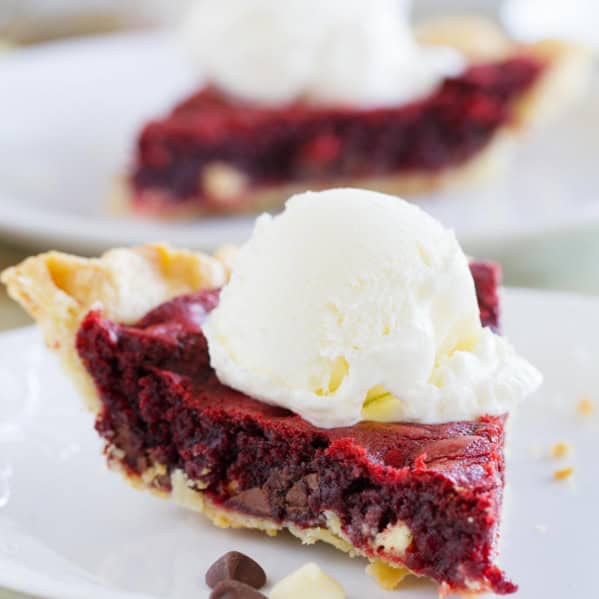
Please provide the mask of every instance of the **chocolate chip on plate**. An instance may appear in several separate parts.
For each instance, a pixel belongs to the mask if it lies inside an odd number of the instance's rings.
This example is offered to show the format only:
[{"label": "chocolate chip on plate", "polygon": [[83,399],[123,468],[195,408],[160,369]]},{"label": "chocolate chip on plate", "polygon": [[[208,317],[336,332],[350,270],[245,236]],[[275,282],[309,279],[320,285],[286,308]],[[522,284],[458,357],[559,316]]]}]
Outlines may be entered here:
[{"label": "chocolate chip on plate", "polygon": [[[215,588],[217,584],[223,581],[238,581],[256,589],[262,588],[266,582],[266,576],[264,571],[260,565],[251,558],[239,552],[231,551],[220,557],[208,570],[205,577],[205,581],[210,588]],[[238,595],[231,595],[232,598]]]},{"label": "chocolate chip on plate", "polygon": [[259,487],[254,487],[241,492],[231,498],[226,502],[226,506],[239,509],[253,515],[271,517],[272,513],[272,508],[270,504],[268,496],[264,489]]},{"label": "chocolate chip on plate", "polygon": [[209,599],[265,599],[267,597],[252,587],[248,585],[235,580],[223,580],[214,587]]}]

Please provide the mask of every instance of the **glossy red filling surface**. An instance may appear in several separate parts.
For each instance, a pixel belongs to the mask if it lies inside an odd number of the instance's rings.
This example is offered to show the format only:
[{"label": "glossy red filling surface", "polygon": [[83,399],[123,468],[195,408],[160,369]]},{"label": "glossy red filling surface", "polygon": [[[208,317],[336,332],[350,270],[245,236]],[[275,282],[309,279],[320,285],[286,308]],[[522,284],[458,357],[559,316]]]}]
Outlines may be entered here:
[{"label": "glossy red filling surface", "polygon": [[[97,310],[89,313],[78,332],[76,348],[96,383],[103,404],[95,426],[110,447],[121,450],[108,454],[135,477],[156,463],[166,466],[166,474],[153,481],[158,488],[170,490],[170,472],[179,468],[218,505],[229,510],[296,525],[301,528],[326,525],[324,511],[334,511],[351,543],[371,557],[390,555],[381,547],[371,547],[374,536],[400,520],[409,527],[414,539],[402,560],[412,571],[430,576],[450,590],[465,590],[470,582],[503,594],[517,589],[493,563],[503,486],[503,416],[436,425],[363,423],[347,428],[319,429],[286,409],[267,405],[223,385],[210,367],[206,341],[201,328],[206,315],[218,304],[218,289],[176,298],[156,308],[131,327],[105,320]],[[483,323],[497,325],[497,290],[482,286],[478,290]],[[498,280],[497,270],[492,264],[474,264],[475,281]]]},{"label": "glossy red filling surface", "polygon": [[317,180],[322,181],[377,176],[414,171],[437,171],[466,161],[486,146],[498,128],[512,120],[512,103],[531,87],[544,68],[540,61],[528,56],[519,56],[500,62],[473,66],[460,76],[446,79],[435,93],[421,100],[396,107],[366,110],[347,107],[322,107],[301,103],[272,108],[258,106],[230,98],[213,88],[204,88],[181,104],[166,118],[151,122],[143,129],[138,141],[131,183],[138,201],[159,197],[164,201],[210,203],[210,192],[204,187],[202,175],[205,166],[222,163],[232,166],[246,177],[250,188],[276,184]]}]

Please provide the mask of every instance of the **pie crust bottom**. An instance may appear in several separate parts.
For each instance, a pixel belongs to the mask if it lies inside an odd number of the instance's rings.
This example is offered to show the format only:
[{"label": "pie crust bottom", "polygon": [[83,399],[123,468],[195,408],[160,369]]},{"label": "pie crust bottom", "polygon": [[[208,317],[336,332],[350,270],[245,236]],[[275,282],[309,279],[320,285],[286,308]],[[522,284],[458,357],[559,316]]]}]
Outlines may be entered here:
[{"label": "pie crust bottom", "polygon": [[[318,542],[326,543],[354,558],[363,558],[368,560],[365,570],[377,583],[382,588],[389,591],[398,589],[406,576],[410,575],[422,577],[404,566],[392,565],[384,561],[368,557],[351,544],[342,532],[339,520],[333,512],[327,513],[327,527],[315,527],[301,528],[290,522],[278,523],[270,519],[236,512],[219,506],[202,491],[195,489],[182,470],[175,470],[171,476],[171,492],[160,490],[154,482],[157,476],[161,476],[167,469],[157,464],[150,468],[140,476],[134,475],[123,468],[117,459],[108,461],[111,469],[120,473],[127,482],[137,490],[148,491],[162,499],[170,499],[175,503],[185,509],[196,512],[206,517],[218,528],[247,529],[260,531],[271,537],[275,537],[280,533],[287,531],[306,545],[312,545]],[[473,581],[468,589],[473,595],[486,590]],[[451,594],[452,590],[448,585],[442,584],[439,588],[440,597]],[[399,524],[400,533],[409,541],[409,531]],[[119,449],[112,449],[114,453],[119,454]]]},{"label": "pie crust bottom", "polygon": [[[160,466],[153,466],[140,476],[133,475],[122,468],[118,460],[109,461],[111,469],[119,472],[129,484],[138,490],[148,490],[161,498],[170,498],[178,505],[207,517],[214,525],[220,528],[246,529],[263,531],[267,536],[274,537],[286,530],[306,545],[312,545],[318,542],[324,542],[347,554],[351,557],[366,557],[345,538],[337,518],[333,512],[327,513],[327,528],[321,527],[301,528],[290,522],[279,523],[267,518],[248,515],[226,509],[218,505],[203,492],[194,488],[183,471],[179,469],[174,471],[171,476],[171,493],[161,490],[152,482],[167,469]],[[392,566],[379,560],[367,558],[370,562],[366,569],[385,590],[393,590],[398,587],[402,579],[408,574],[417,575],[403,566]]]}]

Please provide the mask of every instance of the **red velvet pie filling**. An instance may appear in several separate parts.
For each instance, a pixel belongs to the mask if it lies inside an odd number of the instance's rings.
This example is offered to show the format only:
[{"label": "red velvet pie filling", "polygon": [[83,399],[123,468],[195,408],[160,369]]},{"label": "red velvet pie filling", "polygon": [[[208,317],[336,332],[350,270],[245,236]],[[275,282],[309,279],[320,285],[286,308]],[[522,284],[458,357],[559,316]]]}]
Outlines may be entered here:
[{"label": "red velvet pie filling", "polygon": [[512,103],[532,86],[544,68],[538,60],[524,55],[499,62],[473,66],[460,76],[446,79],[435,93],[425,99],[395,108],[364,110],[340,107],[321,107],[300,103],[277,108],[267,108],[231,99],[212,87],[203,89],[181,104],[166,118],[147,124],[139,138],[131,183],[141,208],[145,197],[175,203],[188,202],[210,204],[211,198],[202,176],[204,166],[223,163],[235,168],[247,178],[248,188],[304,181],[377,176],[414,171],[436,171],[463,163],[485,147],[498,129],[513,118]]},{"label": "red velvet pie filling", "polygon": [[[377,534],[399,521],[409,526],[413,539],[402,560],[415,573],[428,575],[451,590],[465,590],[472,581],[498,593],[510,593],[517,589],[493,563],[503,486],[503,417],[486,417],[479,420],[436,425],[362,423],[350,428],[319,429],[287,410],[262,403],[221,384],[210,366],[207,345],[200,326],[207,314],[218,302],[218,289],[177,298],[156,308],[131,327],[105,320],[97,310],[89,313],[78,332],[76,348],[96,383],[103,405],[95,426],[110,446],[120,449],[118,460],[131,475],[140,475],[153,464],[165,465],[167,473],[153,482],[159,489],[170,490],[170,472],[179,468],[221,508],[293,524],[301,528],[325,525],[323,511],[335,512],[346,536],[370,556],[387,555],[383,547],[373,549],[370,542]],[[479,263],[472,265],[484,324],[497,324],[496,266]]]}]

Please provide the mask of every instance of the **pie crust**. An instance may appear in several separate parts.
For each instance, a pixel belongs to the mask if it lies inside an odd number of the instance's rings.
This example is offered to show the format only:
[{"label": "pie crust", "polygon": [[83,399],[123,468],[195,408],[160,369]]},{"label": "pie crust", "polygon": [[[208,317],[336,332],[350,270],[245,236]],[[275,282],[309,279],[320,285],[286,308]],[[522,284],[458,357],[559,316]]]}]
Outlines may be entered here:
[{"label": "pie crust", "polygon": [[75,348],[76,333],[85,315],[93,308],[101,308],[106,316],[120,323],[133,323],[157,305],[177,296],[207,288],[220,287],[227,281],[228,267],[225,262],[206,254],[176,250],[160,243],[129,249],[112,249],[99,258],[83,258],[55,251],[28,258],[20,264],[2,272],[0,279],[7,287],[9,295],[24,307],[41,328],[47,346],[58,355],[63,365],[85,398],[89,409],[96,413],[100,407],[97,391]]}]

